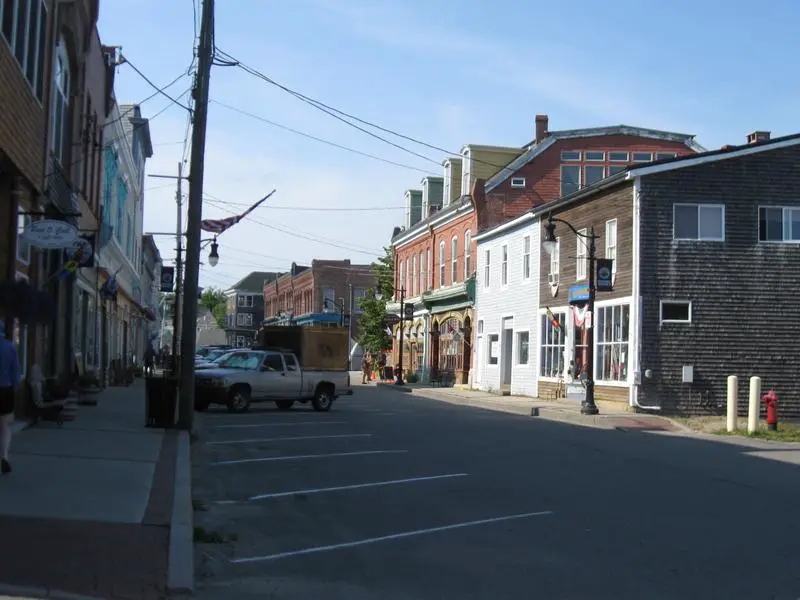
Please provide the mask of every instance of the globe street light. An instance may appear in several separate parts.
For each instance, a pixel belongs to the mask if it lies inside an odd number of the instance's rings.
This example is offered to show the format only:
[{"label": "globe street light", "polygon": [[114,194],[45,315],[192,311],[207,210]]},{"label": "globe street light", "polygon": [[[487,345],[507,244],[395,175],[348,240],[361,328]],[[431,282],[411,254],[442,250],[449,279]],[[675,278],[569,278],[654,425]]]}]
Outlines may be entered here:
[{"label": "globe street light", "polygon": [[557,247],[557,240],[555,234],[555,222],[564,223],[578,238],[583,238],[589,242],[588,268],[589,292],[587,307],[591,320],[587,329],[587,355],[585,397],[581,407],[581,413],[587,415],[595,415],[600,412],[595,403],[594,390],[594,328],[596,319],[594,314],[596,290],[595,277],[596,251],[596,241],[599,237],[595,234],[594,227],[590,228],[590,233],[581,233],[567,221],[549,216],[545,228],[545,235],[542,242],[542,249],[547,255],[552,255]]},{"label": "globe street light", "polygon": [[214,237],[211,243],[211,248],[210,253],[208,258],[209,266],[214,267],[219,263],[218,245],[216,241],[216,237]]}]

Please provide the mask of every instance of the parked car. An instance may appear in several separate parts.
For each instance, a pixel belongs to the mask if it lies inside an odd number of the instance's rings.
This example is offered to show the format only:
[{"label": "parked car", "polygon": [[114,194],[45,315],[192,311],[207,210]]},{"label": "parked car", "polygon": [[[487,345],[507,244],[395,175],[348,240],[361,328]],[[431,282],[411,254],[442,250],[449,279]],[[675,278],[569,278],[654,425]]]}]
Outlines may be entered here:
[{"label": "parked car", "polygon": [[216,348],[211,350],[203,357],[195,357],[195,362],[194,366],[195,370],[201,369],[214,368],[219,360],[237,349],[231,348]]},{"label": "parked car", "polygon": [[205,410],[212,404],[226,405],[231,412],[243,412],[248,410],[252,402],[274,402],[281,410],[288,410],[297,402],[306,403],[310,401],[316,411],[328,411],[339,396],[352,394],[347,371],[303,370],[294,352],[278,350],[244,350],[230,353],[218,362],[216,368],[195,372],[195,408],[200,411]]}]

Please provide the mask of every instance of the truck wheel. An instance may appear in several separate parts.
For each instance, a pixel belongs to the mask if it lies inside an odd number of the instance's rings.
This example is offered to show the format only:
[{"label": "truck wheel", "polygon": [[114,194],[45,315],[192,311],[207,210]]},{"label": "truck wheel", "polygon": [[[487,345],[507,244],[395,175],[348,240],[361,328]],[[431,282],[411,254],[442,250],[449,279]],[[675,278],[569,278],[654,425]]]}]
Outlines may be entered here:
[{"label": "truck wheel", "polygon": [[334,397],[333,387],[323,385],[318,388],[312,402],[315,411],[322,412],[329,411],[332,405]]},{"label": "truck wheel", "polygon": [[205,401],[201,400],[196,400],[195,403],[195,410],[199,412],[203,412],[207,411],[210,405],[210,402],[206,400]]},{"label": "truck wheel", "polygon": [[276,404],[279,409],[282,410],[287,410],[291,409],[295,401],[291,400],[276,400]]},{"label": "truck wheel", "polygon": [[250,406],[250,390],[246,387],[242,386],[238,386],[231,389],[227,405],[229,412],[246,412]]}]

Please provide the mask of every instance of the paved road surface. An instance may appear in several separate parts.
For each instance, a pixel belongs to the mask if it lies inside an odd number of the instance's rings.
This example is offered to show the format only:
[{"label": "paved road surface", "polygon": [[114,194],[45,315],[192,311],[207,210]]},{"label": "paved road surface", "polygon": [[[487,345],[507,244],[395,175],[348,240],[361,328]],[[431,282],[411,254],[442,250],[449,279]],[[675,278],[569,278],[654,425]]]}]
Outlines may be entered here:
[{"label": "paved road surface", "polygon": [[203,415],[204,434],[194,447],[194,495],[207,509],[196,513],[196,526],[235,538],[225,543],[197,545],[199,598],[241,600],[252,598],[357,600],[500,599],[787,599],[800,599],[800,469],[794,465],[753,456],[739,446],[648,433],[599,430],[450,404],[368,387],[338,401],[330,413],[321,414],[302,408],[284,412],[264,408],[241,416],[215,411]]}]

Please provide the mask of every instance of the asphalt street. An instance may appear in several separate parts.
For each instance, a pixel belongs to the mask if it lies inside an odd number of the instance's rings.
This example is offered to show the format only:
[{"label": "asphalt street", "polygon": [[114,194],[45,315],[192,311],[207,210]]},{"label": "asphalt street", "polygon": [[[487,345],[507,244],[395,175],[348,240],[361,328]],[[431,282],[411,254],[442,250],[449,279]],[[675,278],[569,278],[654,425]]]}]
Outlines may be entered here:
[{"label": "asphalt street", "polygon": [[780,599],[800,599],[800,470],[798,466],[754,456],[739,446],[644,432],[600,430],[446,403],[373,387],[356,388],[354,396],[339,399],[328,414],[301,407],[287,412],[257,407],[249,413],[232,415],[222,410],[203,413],[200,436],[193,446],[195,525],[208,535],[226,538],[196,546],[198,598],[235,600],[254,598],[358,600],[485,599]]}]

